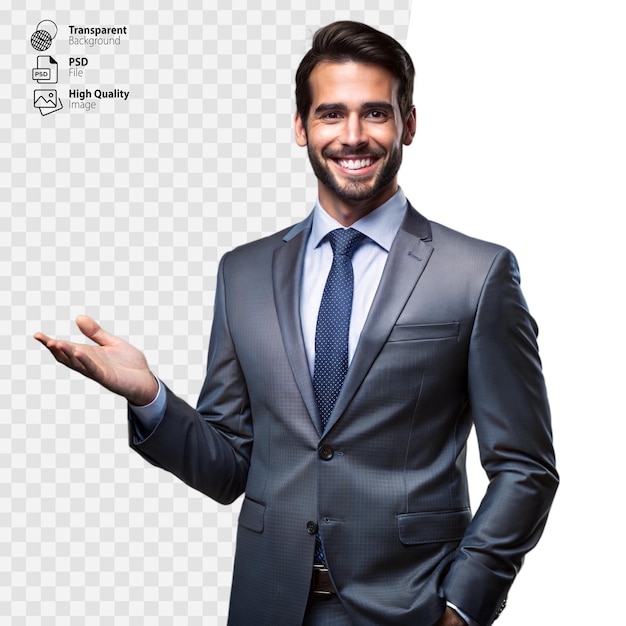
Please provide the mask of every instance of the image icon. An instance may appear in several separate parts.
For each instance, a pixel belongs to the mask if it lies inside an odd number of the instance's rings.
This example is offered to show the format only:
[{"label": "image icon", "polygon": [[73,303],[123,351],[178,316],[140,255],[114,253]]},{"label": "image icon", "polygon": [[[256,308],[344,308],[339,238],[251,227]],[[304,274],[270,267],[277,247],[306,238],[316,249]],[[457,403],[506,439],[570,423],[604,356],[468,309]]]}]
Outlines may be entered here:
[{"label": "image icon", "polygon": [[52,108],[56,107],[57,103],[57,94],[56,90],[34,90],[34,106],[37,108]]},{"label": "image icon", "polygon": [[58,30],[57,24],[50,20],[42,20],[37,26],[35,31],[31,37],[31,44],[34,49],[38,51],[44,51],[49,49],[52,43],[52,40],[56,37]]},{"label": "image icon", "polygon": [[52,89],[48,90],[44,89],[34,90],[34,107],[38,109],[43,116],[47,115],[63,108],[60,98],[58,98],[56,90]]},{"label": "image icon", "polygon": [[32,79],[41,84],[54,84],[58,82],[58,65],[55,59],[51,56],[42,55],[37,57],[37,67],[32,69]]}]

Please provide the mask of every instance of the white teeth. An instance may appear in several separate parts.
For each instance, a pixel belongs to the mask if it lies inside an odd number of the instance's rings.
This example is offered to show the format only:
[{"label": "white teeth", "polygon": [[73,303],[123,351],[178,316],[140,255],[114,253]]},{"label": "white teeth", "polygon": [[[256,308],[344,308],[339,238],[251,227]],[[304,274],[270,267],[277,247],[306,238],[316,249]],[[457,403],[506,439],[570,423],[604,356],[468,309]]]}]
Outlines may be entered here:
[{"label": "white teeth", "polygon": [[364,158],[366,159],[354,160],[340,160],[339,163],[343,168],[354,170],[364,168],[369,166],[373,163],[371,158]]}]

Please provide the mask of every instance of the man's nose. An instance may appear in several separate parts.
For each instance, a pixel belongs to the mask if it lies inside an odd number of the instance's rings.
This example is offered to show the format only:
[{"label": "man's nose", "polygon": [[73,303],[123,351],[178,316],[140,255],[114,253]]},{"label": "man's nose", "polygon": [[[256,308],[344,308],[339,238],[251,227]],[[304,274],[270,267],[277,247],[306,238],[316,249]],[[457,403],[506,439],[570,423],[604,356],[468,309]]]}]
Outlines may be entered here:
[{"label": "man's nose", "polygon": [[340,140],[344,145],[353,146],[361,146],[367,143],[367,137],[365,134],[363,122],[361,116],[355,113],[351,113],[347,118],[343,127]]}]

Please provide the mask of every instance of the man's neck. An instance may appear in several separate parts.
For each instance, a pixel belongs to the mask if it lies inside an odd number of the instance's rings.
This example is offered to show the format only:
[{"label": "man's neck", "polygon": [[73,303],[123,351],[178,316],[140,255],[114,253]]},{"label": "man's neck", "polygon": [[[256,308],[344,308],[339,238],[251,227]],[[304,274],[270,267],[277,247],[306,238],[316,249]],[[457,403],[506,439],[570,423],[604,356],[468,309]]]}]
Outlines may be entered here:
[{"label": "man's neck", "polygon": [[318,192],[319,202],[323,209],[332,217],[343,226],[348,227],[383,205],[386,202],[398,191],[398,185],[395,179],[375,196],[364,200],[352,200],[340,198],[334,193],[331,193],[321,182],[318,186]]}]

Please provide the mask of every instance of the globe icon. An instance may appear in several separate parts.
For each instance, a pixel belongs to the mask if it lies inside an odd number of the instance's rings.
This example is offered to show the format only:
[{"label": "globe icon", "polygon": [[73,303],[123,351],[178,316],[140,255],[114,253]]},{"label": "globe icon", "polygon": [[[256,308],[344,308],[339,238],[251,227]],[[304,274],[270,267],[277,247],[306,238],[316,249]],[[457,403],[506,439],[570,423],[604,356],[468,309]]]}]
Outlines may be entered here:
[{"label": "globe icon", "polygon": [[34,49],[38,51],[44,51],[50,48],[52,41],[52,37],[50,33],[44,30],[36,30],[31,37],[31,44]]}]

